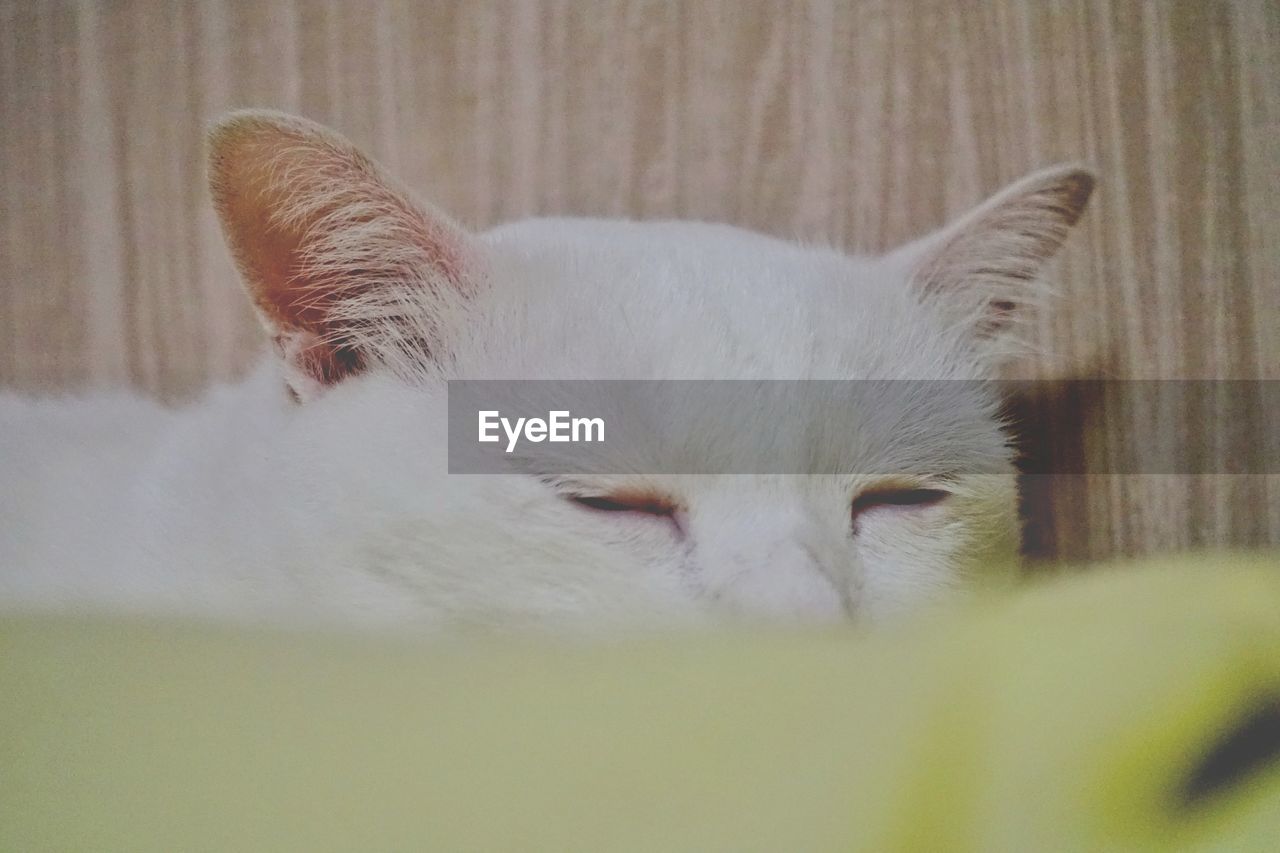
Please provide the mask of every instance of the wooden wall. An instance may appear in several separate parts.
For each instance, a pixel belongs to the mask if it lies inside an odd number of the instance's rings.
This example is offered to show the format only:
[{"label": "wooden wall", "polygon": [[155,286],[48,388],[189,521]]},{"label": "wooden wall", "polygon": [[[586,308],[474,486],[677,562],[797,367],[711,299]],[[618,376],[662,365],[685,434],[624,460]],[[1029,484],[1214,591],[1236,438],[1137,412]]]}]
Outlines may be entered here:
[{"label": "wooden wall", "polygon": [[[883,249],[935,225],[1030,169],[1062,160],[1087,160],[1102,176],[1093,207],[1054,273],[1062,297],[1041,323],[1041,336],[1054,353],[1039,371],[1145,378],[1280,378],[1280,5],[1266,0],[1052,0],[795,2],[611,0],[368,2],[332,0],[84,0],[0,0],[0,384],[33,390],[133,385],[175,400],[244,368],[259,339],[216,232],[203,187],[202,126],[229,107],[268,106],[299,112],[341,129],[435,202],[477,227],[524,215],[558,213],[710,218],[862,250]],[[1280,482],[1259,452],[1246,449],[1245,475],[1064,475],[1029,482],[1035,552],[1078,557],[1213,545],[1280,544]],[[1089,451],[1139,427],[1122,417],[1103,417],[1090,427]],[[1192,436],[1213,425],[1188,421],[1180,429]]]}]

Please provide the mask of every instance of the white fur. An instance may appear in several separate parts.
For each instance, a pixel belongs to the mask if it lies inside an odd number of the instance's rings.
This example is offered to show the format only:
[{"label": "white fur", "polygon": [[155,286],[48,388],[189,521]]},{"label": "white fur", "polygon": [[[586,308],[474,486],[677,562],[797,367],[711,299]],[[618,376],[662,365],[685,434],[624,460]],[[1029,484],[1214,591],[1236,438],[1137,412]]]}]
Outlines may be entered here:
[{"label": "white fur", "polygon": [[[683,507],[679,530],[663,518],[585,510],[536,477],[446,474],[444,381],[448,378],[983,378],[995,367],[957,317],[933,304],[913,277],[928,265],[901,253],[881,259],[847,257],[720,225],[533,219],[469,237],[468,254],[481,265],[464,298],[441,296],[408,282],[389,303],[364,297],[360,331],[380,309],[388,323],[369,332],[367,369],[295,403],[285,391],[289,359],[268,356],[242,384],[213,390],[198,404],[175,411],[121,398],[34,402],[0,396],[0,604],[10,607],[111,607],[257,618],[310,618],[370,624],[623,624],[741,615],[781,618],[880,618],[1011,568],[1017,537],[1013,468],[991,399],[904,431],[867,421],[822,431],[850,472],[843,476],[657,476],[610,479],[597,485],[639,487],[673,496]],[[878,481],[862,473],[887,458],[918,467],[924,483],[952,462],[951,497],[934,507],[873,509],[851,530],[850,501]],[[744,431],[725,450],[749,458],[760,433]],[[433,354],[413,356],[419,340],[430,340]]]}]

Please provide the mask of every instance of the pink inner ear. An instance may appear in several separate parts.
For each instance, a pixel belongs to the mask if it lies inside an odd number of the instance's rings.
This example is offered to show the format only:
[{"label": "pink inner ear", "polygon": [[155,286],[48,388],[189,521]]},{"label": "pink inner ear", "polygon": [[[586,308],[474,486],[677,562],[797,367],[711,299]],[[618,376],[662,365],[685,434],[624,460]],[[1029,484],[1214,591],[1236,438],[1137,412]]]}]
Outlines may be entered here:
[{"label": "pink inner ear", "polygon": [[323,387],[366,367],[370,331],[383,328],[379,340],[412,341],[422,337],[412,329],[388,329],[397,322],[395,306],[412,305],[431,311],[430,298],[448,291],[463,295],[468,288],[468,248],[465,234],[442,214],[424,211],[384,177],[376,166],[340,137],[306,121],[269,113],[247,113],[230,118],[212,134],[211,186],[223,229],[255,306],[293,370]]},{"label": "pink inner ear", "polygon": [[332,384],[345,376],[358,371],[361,367],[359,354],[352,349],[333,346],[311,331],[280,332],[272,338],[277,350],[284,359],[300,368],[323,384]]}]

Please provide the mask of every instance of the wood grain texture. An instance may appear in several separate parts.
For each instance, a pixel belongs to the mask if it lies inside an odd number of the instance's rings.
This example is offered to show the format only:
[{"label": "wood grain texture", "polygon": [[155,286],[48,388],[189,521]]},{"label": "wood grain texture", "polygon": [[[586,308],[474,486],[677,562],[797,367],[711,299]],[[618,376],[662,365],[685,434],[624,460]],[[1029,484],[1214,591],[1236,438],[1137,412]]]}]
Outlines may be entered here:
[{"label": "wood grain texture", "polygon": [[[1168,0],[765,2],[761,0],[458,0],[454,2],[340,2],[336,0],[133,0],[69,2],[0,0],[0,385],[37,390],[133,385],[174,400],[244,370],[260,340],[218,235],[203,187],[202,127],[230,107],[268,106],[301,113],[342,130],[426,196],[475,226],[538,213],[707,218],[859,250],[880,250],[930,228],[1032,168],[1064,160],[1090,162],[1102,178],[1093,206],[1053,274],[1061,295],[1038,333],[1052,352],[1036,371],[1143,378],[1280,378],[1280,6],[1267,0]],[[1029,482],[1036,518],[1034,551],[1073,558],[1214,545],[1280,544],[1280,477],[1254,475],[1061,475]],[[1144,426],[1106,411],[1087,426],[1086,453],[1105,456],[1110,442]],[[1179,428],[1191,436],[1233,419],[1234,411],[1187,412]],[[1246,455],[1242,471],[1265,471],[1262,449],[1227,444],[1214,452]]]}]

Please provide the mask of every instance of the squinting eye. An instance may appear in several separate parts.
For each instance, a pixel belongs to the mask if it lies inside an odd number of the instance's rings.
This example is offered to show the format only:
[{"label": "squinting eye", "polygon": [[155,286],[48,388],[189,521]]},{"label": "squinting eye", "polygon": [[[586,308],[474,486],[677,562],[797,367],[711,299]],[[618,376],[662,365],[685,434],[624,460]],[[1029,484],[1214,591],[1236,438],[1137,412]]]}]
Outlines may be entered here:
[{"label": "squinting eye", "polygon": [[851,514],[856,526],[859,516],[868,511],[881,508],[922,508],[939,504],[951,494],[946,490],[929,488],[913,488],[909,489],[875,489],[865,492],[854,499],[851,506]]},{"label": "squinting eye", "polygon": [[675,512],[675,506],[670,501],[656,495],[636,493],[605,496],[577,495],[567,496],[570,501],[580,506],[596,511],[614,513],[629,512],[662,517],[671,517]]}]

